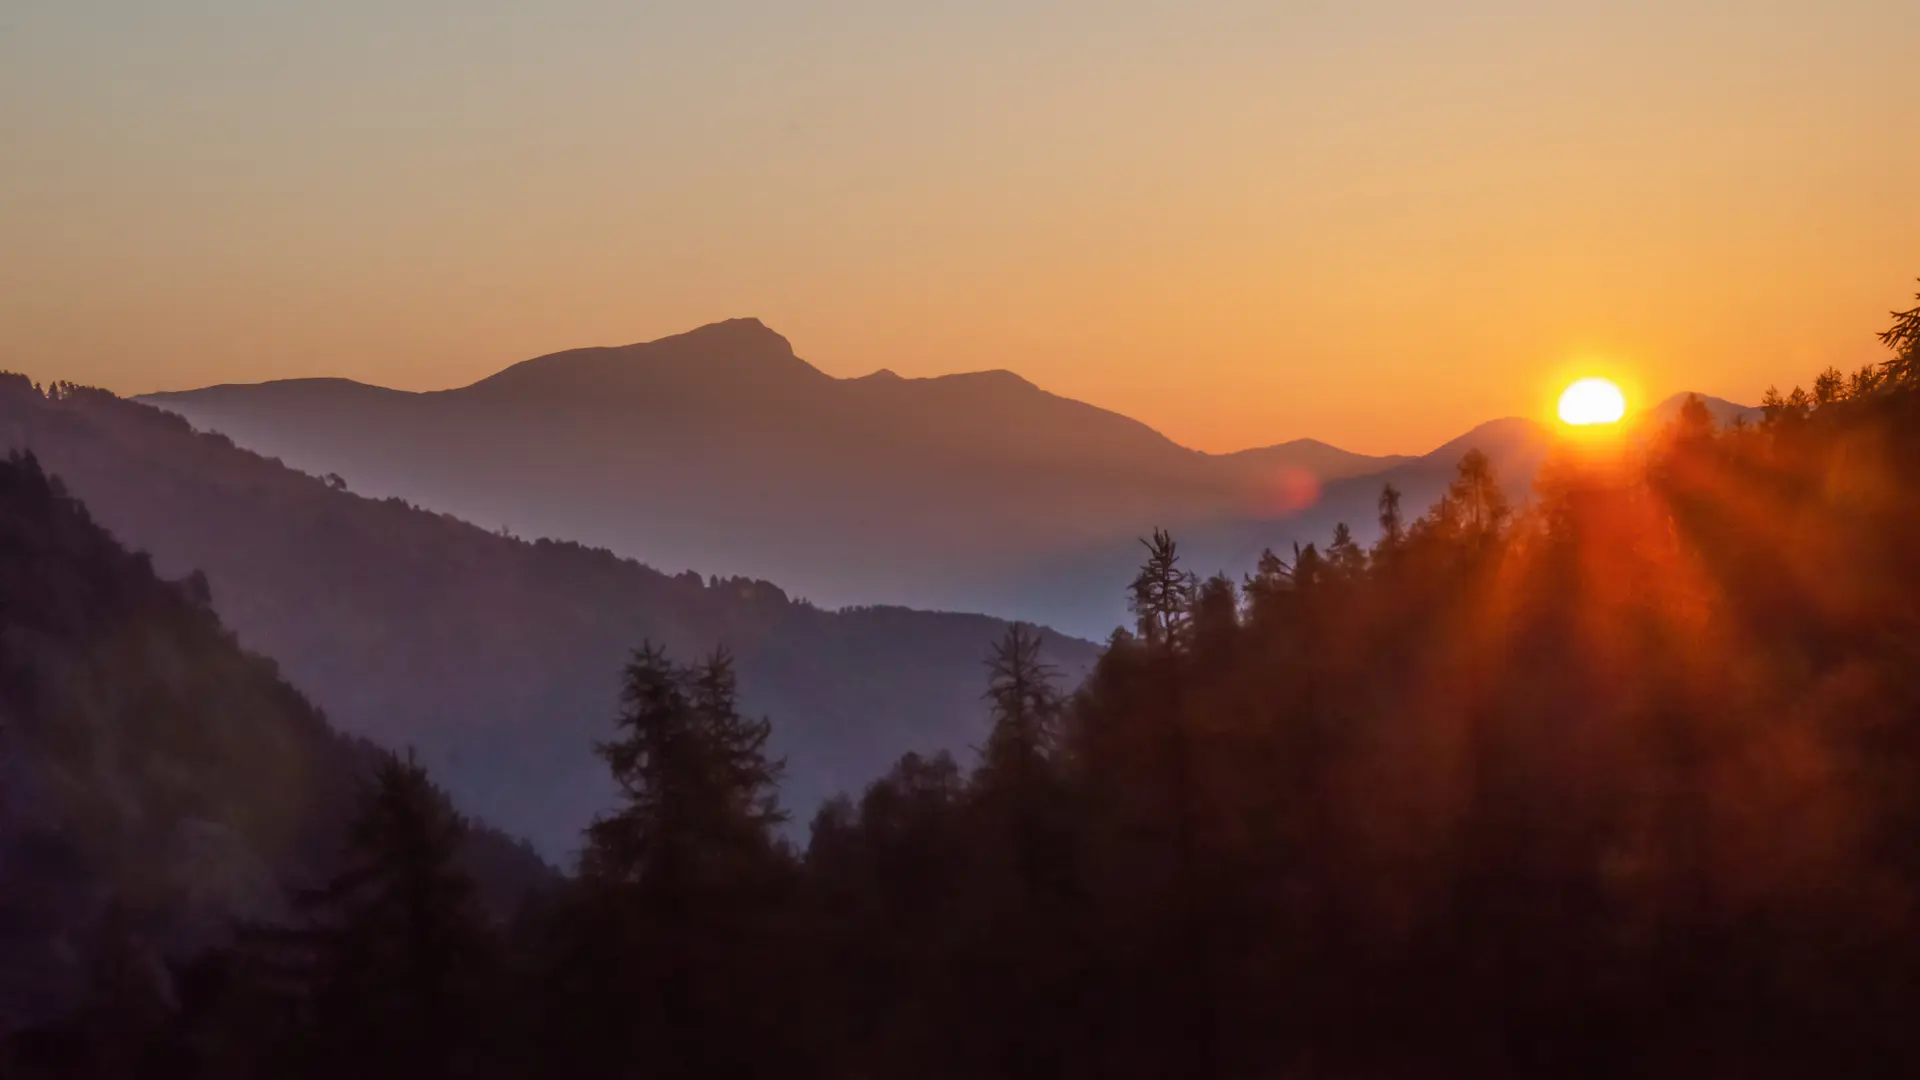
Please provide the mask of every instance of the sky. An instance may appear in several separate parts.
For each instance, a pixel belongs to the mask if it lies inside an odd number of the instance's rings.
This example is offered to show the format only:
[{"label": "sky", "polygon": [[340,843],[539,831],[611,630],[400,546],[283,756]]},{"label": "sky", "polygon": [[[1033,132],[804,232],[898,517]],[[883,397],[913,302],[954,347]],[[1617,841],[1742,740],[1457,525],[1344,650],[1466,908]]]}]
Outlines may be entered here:
[{"label": "sky", "polygon": [[1765,387],[1879,359],[1873,333],[1920,288],[1920,77],[1910,60],[1920,12],[1913,0],[1562,3],[1386,0],[1011,2],[494,0],[3,0],[0,4],[0,367],[131,392],[329,374],[415,390],[460,385],[542,352],[653,339],[727,317],[758,316],[833,375],[1012,368],[1046,389],[1136,416],[1185,444],[1219,452],[1309,435],[1364,452],[1421,452],[1492,416],[1549,414],[1556,390],[1576,374],[1611,374],[1648,400],[1685,388],[1753,402]]}]

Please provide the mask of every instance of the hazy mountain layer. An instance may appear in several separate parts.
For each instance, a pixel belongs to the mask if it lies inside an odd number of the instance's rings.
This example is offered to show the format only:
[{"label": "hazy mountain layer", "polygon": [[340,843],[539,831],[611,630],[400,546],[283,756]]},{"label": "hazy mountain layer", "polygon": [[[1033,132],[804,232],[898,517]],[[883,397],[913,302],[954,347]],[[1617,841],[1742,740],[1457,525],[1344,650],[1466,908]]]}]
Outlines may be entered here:
[{"label": "hazy mountain layer", "polygon": [[[1263,548],[1325,541],[1340,520],[1370,539],[1381,484],[1393,482],[1415,515],[1439,495],[1467,448],[1487,451],[1515,503],[1525,499],[1552,433],[1529,420],[1495,420],[1419,458],[1362,456],[1308,438],[1221,456],[1195,452],[1126,417],[1045,392],[1007,371],[907,380],[888,372],[836,380],[795,357],[785,339],[753,320],[734,320],[647,344],[565,352],[530,360],[460,390],[415,394],[335,380],[300,380],[156,395],[148,400],[310,471],[339,473],[357,490],[404,497],[483,523],[599,545],[658,564],[766,575],[816,599],[952,608],[1034,620],[1099,639],[1127,615],[1120,590],[1139,554],[1138,536],[1170,527],[1199,571],[1246,572]],[[1754,410],[1707,398],[1721,424]],[[1672,418],[1683,394],[1644,411],[1656,423]]]},{"label": "hazy mountain layer", "polygon": [[[1487,454],[1511,502],[1518,506],[1529,494],[1534,477],[1554,437],[1543,425],[1517,417],[1485,423],[1424,456],[1405,459],[1378,473],[1335,480],[1314,488],[1303,506],[1290,512],[1239,517],[1191,524],[1175,532],[1185,566],[1203,576],[1223,572],[1236,581],[1253,568],[1263,550],[1271,549],[1291,560],[1293,544],[1325,546],[1338,523],[1347,523],[1357,541],[1370,544],[1377,535],[1378,504],[1383,487],[1391,483],[1402,495],[1402,511],[1409,522],[1436,501],[1456,475],[1458,463],[1474,447]],[[1125,598],[1108,587],[1113,581],[1128,581],[1144,550],[1135,538],[1122,537],[1039,560],[1016,579],[1009,591],[1012,604],[995,610],[1015,612],[1042,610],[1051,611],[1057,624],[1085,634],[1126,618]]]},{"label": "hazy mountain layer", "polygon": [[417,395],[336,380],[304,380],[156,395],[146,399],[304,470],[339,473],[358,492],[400,496],[484,525],[601,546],[657,564],[768,577],[819,601],[984,610],[1047,618],[1051,608],[1024,604],[1008,586],[1041,560],[1150,531],[1296,511],[1322,483],[1401,464],[1305,440],[1223,456],[1183,448],[1136,420],[1045,392],[1006,370],[909,380],[884,371],[853,380],[831,378],[795,356],[785,339],[753,320],[734,320],[646,344],[570,351],[530,360],[465,388]]},{"label": "hazy mountain layer", "polygon": [[[1006,624],[986,617],[884,608],[833,613],[793,599],[767,581],[668,575],[580,544],[520,541],[400,502],[358,496],[189,428],[179,417],[97,391],[64,391],[47,398],[16,377],[0,385],[0,446],[31,446],[125,543],[148,550],[168,576],[205,570],[215,607],[249,647],[267,652],[340,726],[393,746],[414,744],[462,807],[532,839],[556,858],[575,848],[579,830],[607,801],[609,782],[590,745],[611,732],[619,669],[629,650],[649,639],[688,659],[724,643],[739,656],[746,705],[775,719],[775,747],[790,759],[786,800],[804,813],[822,794],[863,784],[907,749],[950,748],[966,758],[984,730],[985,655]],[[1076,680],[1094,658],[1092,644],[1048,634],[1049,657]]]}]

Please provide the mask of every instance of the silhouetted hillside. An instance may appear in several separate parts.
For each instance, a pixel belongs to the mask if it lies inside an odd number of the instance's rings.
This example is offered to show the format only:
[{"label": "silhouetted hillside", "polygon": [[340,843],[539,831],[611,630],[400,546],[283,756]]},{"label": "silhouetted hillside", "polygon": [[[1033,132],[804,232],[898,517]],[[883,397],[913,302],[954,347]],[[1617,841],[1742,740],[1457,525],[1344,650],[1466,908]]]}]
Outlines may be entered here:
[{"label": "silhouetted hillside", "polygon": [[[861,783],[911,746],[966,748],[983,732],[982,659],[1005,625],[988,617],[879,608],[844,612],[823,611],[762,580],[675,577],[579,544],[514,540],[398,501],[364,498],[235,447],[225,437],[196,434],[178,416],[101,392],[62,387],[45,396],[16,376],[0,385],[0,447],[30,446],[127,543],[150,551],[165,575],[205,570],[216,608],[249,647],[267,652],[342,727],[392,746],[413,743],[462,808],[532,838],[553,858],[570,852],[588,818],[608,801],[609,783],[590,746],[607,733],[616,704],[616,675],[629,651],[648,639],[692,657],[725,643],[739,658],[748,710],[780,717],[775,749],[790,759],[784,800],[804,813],[821,794]],[[1075,679],[1093,660],[1093,645],[1048,634],[1049,658]],[[691,493],[645,506],[662,519],[685,518],[701,503]],[[518,466],[533,491],[564,489],[569,473]],[[320,397],[386,394],[328,381]]]},{"label": "silhouetted hillside", "polygon": [[[165,989],[163,963],[224,940],[236,919],[272,916],[289,887],[329,871],[377,749],[335,732],[266,658],[244,652],[207,604],[203,579],[169,582],[156,575],[147,556],[126,551],[33,458],[0,460],[0,1032],[72,1008],[88,991],[106,951]],[[551,873],[529,851],[483,829],[470,834],[466,856],[500,914]]]},{"label": "silhouetted hillside", "polygon": [[485,525],[601,546],[654,563],[768,577],[830,604],[885,602],[1048,618],[1047,611],[1003,606],[1008,582],[1033,559],[1142,535],[1158,524],[1181,526],[1296,509],[1320,482],[1384,469],[1400,460],[1352,454],[1308,439],[1225,456],[1183,448],[1136,420],[1052,394],[1005,370],[906,380],[886,370],[862,378],[833,379],[794,355],[787,341],[755,320],[743,318],[644,344],[568,351],[526,361],[465,388],[417,395],[325,379],[213,388],[145,399],[309,472],[340,474],[358,492],[399,496]]}]

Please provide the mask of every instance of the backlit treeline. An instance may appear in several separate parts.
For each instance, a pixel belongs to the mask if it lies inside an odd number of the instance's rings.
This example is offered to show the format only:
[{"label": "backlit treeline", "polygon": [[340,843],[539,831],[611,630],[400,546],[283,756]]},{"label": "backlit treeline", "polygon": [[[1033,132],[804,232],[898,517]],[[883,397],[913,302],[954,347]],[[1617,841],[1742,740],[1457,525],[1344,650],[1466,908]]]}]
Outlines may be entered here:
[{"label": "backlit treeline", "polygon": [[910,755],[863,792],[824,805],[797,846],[785,840],[765,722],[741,715],[724,653],[685,666],[649,647],[634,654],[603,756],[623,795],[585,834],[578,872],[505,926],[479,916],[451,863],[452,810],[409,761],[385,768],[339,878],[302,899],[299,925],[252,931],[203,961],[152,1035],[149,1059],[183,1075],[482,1077],[1227,1077],[1912,1075],[1920,1062],[1920,307],[1897,315],[1883,366],[1768,398],[1764,420],[1720,430],[1697,400],[1649,439],[1570,443],[1546,466],[1528,502],[1510,507],[1484,455],[1468,454],[1446,496],[1417,517],[1387,488],[1370,547],[1343,526],[1328,545],[1268,554],[1244,581],[1187,573],[1173,537],[1155,534],[1131,588],[1135,626],[1115,633],[1093,676],[1069,693],[1055,683],[1023,627],[992,648],[982,679],[994,725],[972,761]]}]

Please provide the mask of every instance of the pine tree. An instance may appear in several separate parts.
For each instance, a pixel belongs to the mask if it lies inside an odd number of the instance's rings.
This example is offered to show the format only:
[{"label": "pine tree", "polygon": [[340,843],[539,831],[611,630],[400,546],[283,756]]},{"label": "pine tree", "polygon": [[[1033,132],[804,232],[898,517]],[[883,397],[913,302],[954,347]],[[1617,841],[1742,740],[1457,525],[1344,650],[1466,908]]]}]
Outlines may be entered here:
[{"label": "pine tree", "polygon": [[303,1022],[287,1066],[326,1077],[374,1069],[381,1075],[433,1078],[473,1075],[486,1056],[476,1027],[490,974],[491,932],[475,897],[473,881],[454,864],[467,826],[410,751],[405,758],[388,755],[375,770],[371,795],[348,834],[346,867],[322,886],[295,897],[304,925],[294,929],[257,931],[249,937],[254,951],[280,955],[266,962],[292,981]]},{"label": "pine tree", "polygon": [[[1890,316],[1894,321],[1893,325],[1878,335],[1880,341],[1895,355],[1882,364],[1885,382],[1893,385],[1909,387],[1920,381],[1920,305],[1907,310],[1890,312]],[[1916,294],[1916,300],[1920,300],[1920,294]]]},{"label": "pine tree", "polygon": [[1776,386],[1770,385],[1763,394],[1761,405],[1764,422],[1771,424],[1783,418],[1787,409],[1786,399],[1781,395]]},{"label": "pine tree", "polygon": [[1456,479],[1450,484],[1447,494],[1449,502],[1459,511],[1461,525],[1472,537],[1483,538],[1496,533],[1505,523],[1511,513],[1505,496],[1499,485],[1489,458],[1480,449],[1468,450],[1459,464]]},{"label": "pine tree", "polygon": [[[1190,647],[1199,585],[1194,575],[1179,568],[1176,545],[1167,531],[1156,529],[1151,541],[1143,541],[1149,555],[1130,587],[1131,604],[1149,660],[1138,705],[1146,708],[1147,775],[1153,775],[1159,805],[1153,816],[1166,828],[1164,909],[1181,955],[1172,961],[1162,988],[1168,1024],[1160,1050],[1169,1056],[1160,1064],[1169,1069],[1177,1062],[1187,1075],[1206,1077],[1214,1075],[1210,928],[1206,925],[1200,885],[1200,784],[1197,739],[1188,715],[1192,679]],[[1296,561],[1287,582],[1295,590],[1301,589],[1301,557],[1308,559],[1310,575],[1318,564],[1318,555],[1296,549]]]},{"label": "pine tree", "polygon": [[1051,753],[1057,739],[1062,699],[1054,681],[1057,672],[1040,658],[1041,638],[1030,627],[1016,621],[991,649],[987,697],[990,702],[993,720],[976,785],[987,802],[1005,808],[999,816],[1015,855],[1015,870],[1020,889],[1029,902],[1038,895],[1049,872],[1048,859],[1057,855],[1048,832],[1048,813],[1054,792]]},{"label": "pine tree", "polygon": [[676,666],[660,648],[647,644],[634,654],[624,672],[618,738],[595,748],[611,769],[625,805],[590,825],[582,875],[596,881],[624,883],[670,908],[684,905],[742,859],[750,860],[771,848],[770,829],[786,820],[774,793],[784,765],[766,755],[770,723],[745,719],[738,710],[737,683],[730,657],[721,650],[692,670]]},{"label": "pine tree", "polygon": [[1813,385],[1813,402],[1816,407],[1825,407],[1844,399],[1846,387],[1846,377],[1835,367],[1830,366],[1816,376]]},{"label": "pine tree", "polygon": [[1140,541],[1149,550],[1148,558],[1130,586],[1130,610],[1136,615],[1139,638],[1151,649],[1172,650],[1185,647],[1197,581],[1192,573],[1180,569],[1176,543],[1167,531],[1155,529],[1151,540]]},{"label": "pine tree", "polygon": [[1256,564],[1256,571],[1245,578],[1243,587],[1253,618],[1263,620],[1270,619],[1281,610],[1282,597],[1291,592],[1293,585],[1293,567],[1268,548],[1263,551]]},{"label": "pine tree", "polygon": [[983,756],[983,770],[1016,782],[1045,762],[1056,738],[1061,696],[1054,682],[1056,670],[1040,659],[1041,636],[1027,625],[1016,621],[992,648],[988,662],[989,684],[986,696],[991,704],[993,724]]},{"label": "pine tree", "polygon": [[1404,524],[1401,506],[1402,498],[1401,492],[1390,483],[1386,483],[1382,488],[1378,501],[1379,524],[1381,532],[1378,544],[1381,551],[1390,552],[1398,548],[1404,539]]},{"label": "pine tree", "polygon": [[1201,654],[1231,650],[1231,643],[1240,627],[1241,604],[1240,593],[1232,579],[1223,574],[1216,574],[1201,584],[1195,596],[1192,612],[1193,637],[1195,650]]},{"label": "pine tree", "polygon": [[625,669],[616,738],[597,747],[618,785],[623,806],[590,824],[580,870],[589,897],[589,939],[578,944],[588,1007],[600,1011],[608,1000],[623,1002],[623,1030],[591,1032],[596,1039],[612,1039],[619,1055],[636,1068],[655,1075],[746,1076],[769,1068],[760,990],[747,970],[780,853],[771,830],[785,819],[774,797],[783,764],[765,754],[771,725],[741,716],[731,658],[721,650],[691,669],[678,666],[650,643],[634,653]]},{"label": "pine tree", "polygon": [[971,891],[978,926],[965,953],[976,985],[990,991],[973,1012],[979,1033],[973,1040],[982,1072],[1015,1079],[1059,1075],[1062,1037],[1056,1017],[1063,1004],[1071,921],[1067,911],[1074,871],[1065,787],[1054,757],[1064,705],[1053,667],[1041,659],[1041,637],[1032,627],[1016,622],[991,649],[987,692],[994,722],[970,789],[973,827],[970,831],[979,889]]},{"label": "pine tree", "polygon": [[1877,390],[1882,380],[1882,373],[1880,368],[1870,364],[1864,365],[1850,377],[1846,396],[1852,401],[1867,397]]},{"label": "pine tree", "polygon": [[1711,413],[1704,402],[1695,394],[1689,394],[1675,418],[1674,435],[1677,441],[1684,443],[1695,443],[1713,436],[1715,424]]},{"label": "pine tree", "polygon": [[1341,522],[1336,524],[1328,552],[1332,564],[1342,578],[1350,581],[1365,571],[1367,563],[1367,554],[1354,540],[1347,523]]}]

